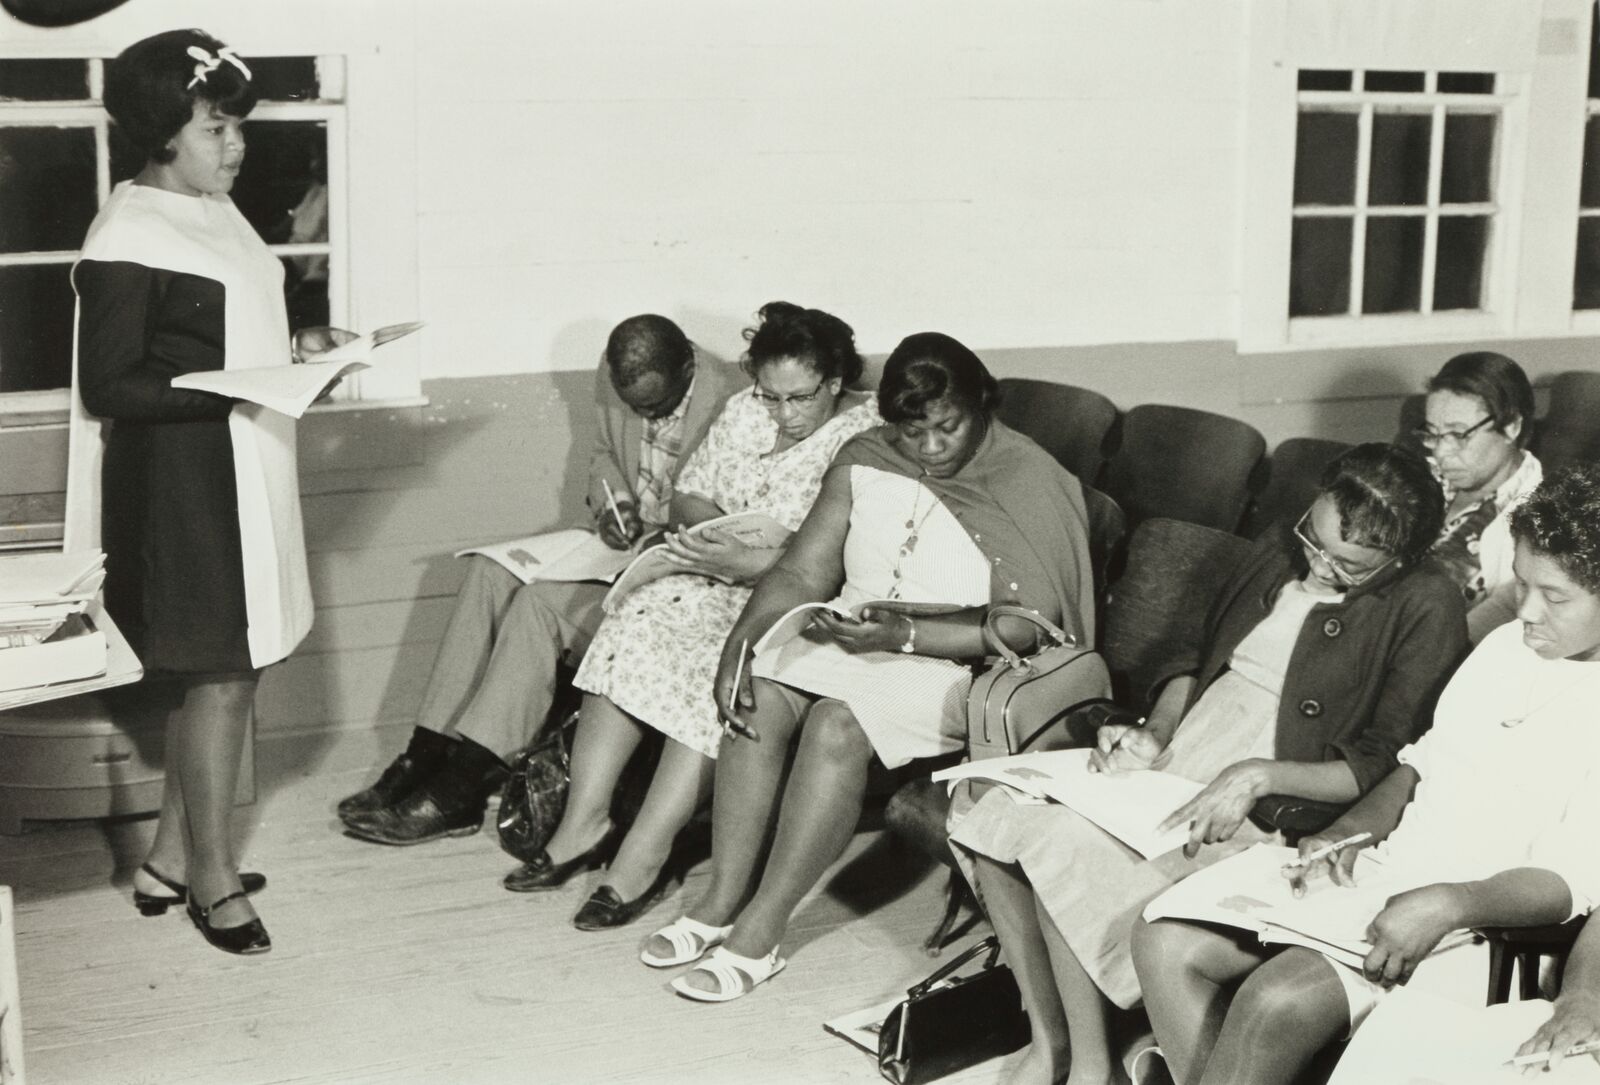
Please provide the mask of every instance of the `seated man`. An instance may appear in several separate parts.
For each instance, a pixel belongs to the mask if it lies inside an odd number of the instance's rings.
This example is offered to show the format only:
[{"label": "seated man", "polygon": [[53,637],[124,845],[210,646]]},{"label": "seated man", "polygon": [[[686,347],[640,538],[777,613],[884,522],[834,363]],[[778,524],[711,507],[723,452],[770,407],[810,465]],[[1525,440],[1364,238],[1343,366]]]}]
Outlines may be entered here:
[{"label": "seated man", "polygon": [[[558,662],[576,663],[598,624],[606,584],[535,581],[526,586],[492,559],[474,554],[444,635],[409,744],[371,786],[339,802],[338,815],[350,834],[375,842],[400,845],[471,834],[480,827],[487,799],[505,781],[508,760],[535,738],[552,706]],[[598,434],[589,466],[587,504],[595,529],[608,545],[619,550],[666,526],[676,473],[702,439],[735,386],[733,372],[700,351],[673,322],[661,316],[643,315],[626,319],[610,333],[596,387]],[[621,520],[611,512],[607,486],[615,497]]]},{"label": "seated man", "polygon": [[[1399,754],[1400,765],[1327,830],[1300,842],[1301,853],[1326,855],[1309,869],[1348,886],[1359,844],[1377,845],[1386,886],[1400,887],[1370,919],[1366,938],[1374,946],[1357,972],[1311,949],[1259,946],[1234,931],[1166,920],[1135,925],[1132,952],[1157,1038],[1179,1080],[1200,1085],[1295,1081],[1319,1051],[1353,1030],[1387,990],[1449,963],[1427,959],[1448,933],[1466,927],[1551,924],[1591,910],[1600,899],[1600,867],[1593,844],[1600,827],[1600,732],[1593,709],[1600,697],[1600,466],[1557,471],[1511,513],[1519,624],[1494,629],[1462,665],[1439,700],[1434,728]],[[1364,896],[1354,894],[1342,899],[1357,908]]]}]

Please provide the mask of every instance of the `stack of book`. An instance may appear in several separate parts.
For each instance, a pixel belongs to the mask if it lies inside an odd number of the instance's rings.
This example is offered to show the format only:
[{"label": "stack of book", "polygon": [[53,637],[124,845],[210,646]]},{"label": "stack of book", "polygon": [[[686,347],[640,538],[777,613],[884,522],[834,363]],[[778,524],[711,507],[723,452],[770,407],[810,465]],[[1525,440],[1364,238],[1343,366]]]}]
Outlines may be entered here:
[{"label": "stack of book", "polygon": [[77,680],[105,673],[107,664],[107,640],[92,614],[104,577],[104,554],[98,550],[72,553],[19,554],[0,557],[0,692]]}]

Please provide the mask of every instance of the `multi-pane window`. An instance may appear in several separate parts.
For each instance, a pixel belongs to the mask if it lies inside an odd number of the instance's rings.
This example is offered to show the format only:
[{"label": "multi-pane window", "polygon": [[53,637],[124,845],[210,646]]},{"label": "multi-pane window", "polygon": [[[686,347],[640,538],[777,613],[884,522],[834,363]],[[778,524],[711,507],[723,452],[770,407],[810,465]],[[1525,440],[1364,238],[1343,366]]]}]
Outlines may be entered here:
[{"label": "multi-pane window", "polygon": [[[104,61],[85,59],[8,59],[0,64],[0,393],[60,389],[70,385],[73,305],[69,271],[90,223],[115,183],[135,175],[145,164],[109,122],[100,103]],[[342,57],[251,57],[247,59],[262,99],[245,126],[246,164],[232,191],[234,202],[284,262],[291,325],[325,324],[345,310],[342,199],[335,198],[343,187],[344,81]]]},{"label": "multi-pane window", "polygon": [[1507,96],[1497,92],[1497,75],[1485,72],[1356,70],[1301,70],[1299,74],[1288,315],[1293,318],[1338,318],[1490,309],[1489,286],[1499,212],[1497,174]]},{"label": "multi-pane window", "polygon": [[1573,304],[1575,310],[1600,310],[1600,45],[1600,18],[1596,18],[1590,44],[1585,122]]}]

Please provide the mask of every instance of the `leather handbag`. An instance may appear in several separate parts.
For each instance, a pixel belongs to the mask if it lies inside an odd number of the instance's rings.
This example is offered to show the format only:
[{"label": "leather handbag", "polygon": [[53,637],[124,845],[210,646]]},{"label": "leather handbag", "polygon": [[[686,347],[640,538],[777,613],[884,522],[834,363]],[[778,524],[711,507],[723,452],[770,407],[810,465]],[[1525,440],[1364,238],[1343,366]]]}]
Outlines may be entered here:
[{"label": "leather handbag", "polygon": [[[996,605],[989,610],[982,629],[987,649],[998,659],[975,678],[969,690],[967,706],[969,756],[972,760],[1091,744],[1094,739],[1092,726],[1085,726],[1086,708],[1109,704],[1111,685],[1108,669],[1101,655],[1077,644],[1074,637],[1032,610],[1012,605]],[[1027,620],[1045,633],[1044,645],[1030,656],[1019,656],[999,638],[994,627],[998,619],[1009,616]]]},{"label": "leather handbag", "polygon": [[[563,817],[569,786],[570,752],[579,717],[577,710],[561,716],[558,725],[546,727],[530,746],[513,758],[508,779],[501,790],[496,823],[502,849],[522,862],[533,862],[540,855]],[[624,832],[636,819],[652,780],[662,746],[658,735],[654,741],[649,736],[630,757],[614,790],[610,810],[612,821]]]},{"label": "leather handbag", "polygon": [[524,863],[536,861],[562,819],[568,788],[571,739],[576,727],[577,713],[573,712],[562,719],[559,725],[546,728],[532,744],[513,759],[509,776],[501,792],[496,823],[502,849]]},{"label": "leather handbag", "polygon": [[[881,1076],[897,1085],[920,1085],[987,1060],[1008,1054],[1024,1046],[1030,1039],[1029,1025],[1014,975],[1008,967],[997,963],[999,940],[991,934],[906,991],[906,998],[891,1011],[879,1030],[878,1066]],[[984,953],[988,958],[978,971],[959,977],[954,974]]]}]

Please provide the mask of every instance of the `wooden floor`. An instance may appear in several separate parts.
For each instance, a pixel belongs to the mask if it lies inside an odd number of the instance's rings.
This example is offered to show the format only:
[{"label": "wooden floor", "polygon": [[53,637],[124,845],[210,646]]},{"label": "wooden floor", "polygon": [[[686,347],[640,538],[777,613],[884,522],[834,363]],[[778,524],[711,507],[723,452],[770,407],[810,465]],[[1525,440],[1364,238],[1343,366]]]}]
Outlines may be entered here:
[{"label": "wooden floor", "polygon": [[[0,882],[16,889],[25,1061],[30,1085],[327,1083],[692,1082],[868,1083],[880,1080],[870,1057],[822,1031],[823,1019],[888,998],[935,967],[918,945],[939,911],[944,873],[916,868],[882,832],[859,832],[843,860],[799,910],[784,948],[790,967],[769,984],[729,1006],[691,1003],[669,990],[670,973],[647,969],[636,958],[640,941],[696,895],[708,872],[702,863],[685,886],[629,928],[597,934],[574,931],[568,920],[589,891],[583,878],[552,894],[510,894],[497,881],[513,862],[499,851],[490,828],[473,837],[403,849],[362,844],[338,833],[332,803],[367,780],[369,769],[322,764],[310,775],[285,747],[260,754],[260,802],[238,813],[245,869],[265,871],[271,883],[255,900],[275,942],[269,955],[233,958],[207,946],[180,912],[144,919],[132,908],[128,880],[154,825],[151,820],[41,824],[19,838],[0,837]],[[995,1061],[946,1079],[953,1085],[1002,1081],[1005,1066]]]}]

